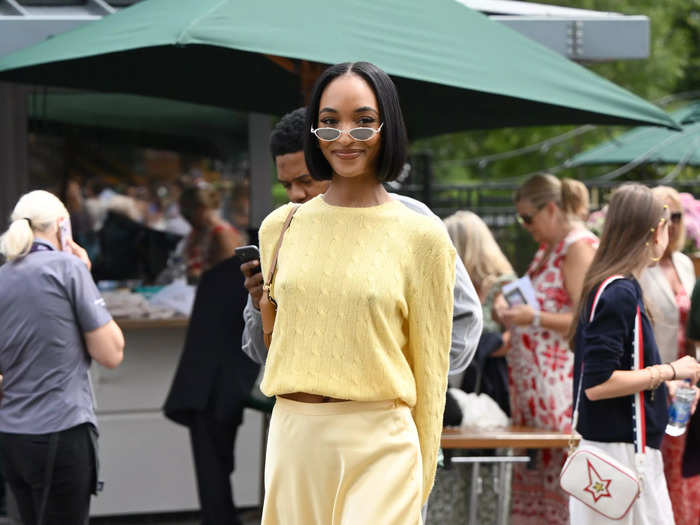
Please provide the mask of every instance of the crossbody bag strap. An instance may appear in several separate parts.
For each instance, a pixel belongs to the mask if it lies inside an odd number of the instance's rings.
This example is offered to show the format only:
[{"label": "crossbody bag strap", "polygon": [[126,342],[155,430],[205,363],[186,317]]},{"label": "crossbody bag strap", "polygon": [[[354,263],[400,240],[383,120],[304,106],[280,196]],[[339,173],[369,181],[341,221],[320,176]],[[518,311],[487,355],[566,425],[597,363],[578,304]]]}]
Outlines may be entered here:
[{"label": "crossbody bag strap", "polygon": [[268,273],[267,278],[264,283],[263,290],[267,293],[270,300],[274,302],[269,292],[276,269],[278,257],[284,236],[290,225],[293,217],[297,210],[299,209],[300,205],[293,205],[288,214],[284,223],[279,237],[275,246]]}]

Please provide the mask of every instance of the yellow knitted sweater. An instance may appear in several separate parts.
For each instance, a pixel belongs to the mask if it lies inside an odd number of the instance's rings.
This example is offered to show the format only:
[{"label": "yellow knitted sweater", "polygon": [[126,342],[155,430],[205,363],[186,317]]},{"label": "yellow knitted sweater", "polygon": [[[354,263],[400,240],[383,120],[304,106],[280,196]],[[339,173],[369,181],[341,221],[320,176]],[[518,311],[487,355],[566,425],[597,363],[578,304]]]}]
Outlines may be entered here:
[{"label": "yellow knitted sweater", "polygon": [[[268,396],[296,392],[304,392],[359,401],[400,399],[411,407],[420,442],[423,465],[423,502],[427,499],[434,480],[446,391],[452,319],[455,251],[444,228],[433,219],[417,214],[395,200],[377,206],[362,208],[330,206],[319,196],[301,206],[285,235],[271,292],[278,305],[272,344],[268,356],[261,390]],[[259,234],[263,275],[267,275],[271,257],[290,204],[273,211],[263,222]]]}]

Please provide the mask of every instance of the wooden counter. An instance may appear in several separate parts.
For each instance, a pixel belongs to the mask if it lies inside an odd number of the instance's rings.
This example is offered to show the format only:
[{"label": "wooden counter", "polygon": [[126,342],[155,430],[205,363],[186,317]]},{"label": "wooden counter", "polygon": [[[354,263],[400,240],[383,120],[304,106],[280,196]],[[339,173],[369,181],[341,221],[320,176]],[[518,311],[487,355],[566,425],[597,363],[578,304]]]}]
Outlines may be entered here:
[{"label": "wooden counter", "polygon": [[[91,371],[97,403],[96,410],[100,432],[101,477],[105,483],[105,490],[92,500],[91,516],[102,516],[132,514],[154,514],[197,510],[199,506],[189,434],[186,428],[165,418],[162,408],[169,391],[184,345],[188,322],[187,318],[167,319],[115,319],[123,329],[126,342],[124,360],[119,367],[109,370],[94,363]],[[259,412],[246,409],[237,436],[235,451],[236,468],[233,477],[236,505],[244,507],[258,506],[261,502],[261,468],[263,416]]]},{"label": "wooden counter", "polygon": [[462,428],[454,429],[445,429],[442,434],[441,447],[447,449],[486,449],[509,448],[568,448],[570,434],[556,431],[552,431],[520,426],[513,426],[496,429]]}]

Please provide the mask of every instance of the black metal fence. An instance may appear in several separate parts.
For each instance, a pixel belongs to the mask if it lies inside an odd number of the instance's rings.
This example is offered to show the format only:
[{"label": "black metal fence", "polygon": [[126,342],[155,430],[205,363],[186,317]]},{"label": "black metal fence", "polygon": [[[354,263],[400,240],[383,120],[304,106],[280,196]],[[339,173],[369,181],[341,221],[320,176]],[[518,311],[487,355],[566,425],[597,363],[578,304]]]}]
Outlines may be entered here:
[{"label": "black metal fence", "polygon": [[[411,173],[393,190],[422,201],[443,219],[459,210],[469,210],[477,214],[488,224],[500,246],[520,275],[525,271],[536,249],[535,244],[528,233],[517,224],[513,196],[520,183],[515,182],[484,181],[477,183],[453,184],[435,184],[430,154],[422,154],[411,157]],[[589,180],[583,181],[589,190],[592,211],[603,208],[611,191],[625,181],[601,181]],[[680,192],[687,192],[696,196],[700,195],[700,178],[693,181],[674,181],[670,184]],[[648,180],[640,182],[649,186],[657,186],[659,181]]]}]

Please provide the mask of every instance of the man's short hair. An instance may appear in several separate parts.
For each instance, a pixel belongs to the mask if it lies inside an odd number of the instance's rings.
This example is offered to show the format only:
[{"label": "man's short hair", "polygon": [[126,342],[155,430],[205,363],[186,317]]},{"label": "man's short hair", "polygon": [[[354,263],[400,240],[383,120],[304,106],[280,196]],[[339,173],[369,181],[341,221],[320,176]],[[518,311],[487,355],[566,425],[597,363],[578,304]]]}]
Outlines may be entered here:
[{"label": "man's short hair", "polygon": [[381,133],[381,144],[378,161],[377,179],[382,182],[393,181],[399,176],[406,161],[408,146],[407,134],[396,88],[390,77],[378,67],[368,62],[339,63],[326,69],[317,80],[311,95],[303,131],[305,159],[311,175],[315,180],[331,180],[333,176],[331,167],[318,146],[318,139],[310,133],[310,128],[319,126],[317,121],[321,96],[329,83],[337,77],[350,73],[360,76],[372,88],[378,103],[380,116],[383,126]]},{"label": "man's short hair", "polygon": [[291,112],[285,114],[275,126],[270,136],[270,150],[273,160],[278,156],[303,151],[303,144],[306,116],[306,107],[301,107]]}]

